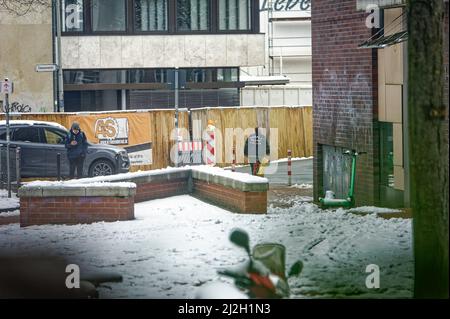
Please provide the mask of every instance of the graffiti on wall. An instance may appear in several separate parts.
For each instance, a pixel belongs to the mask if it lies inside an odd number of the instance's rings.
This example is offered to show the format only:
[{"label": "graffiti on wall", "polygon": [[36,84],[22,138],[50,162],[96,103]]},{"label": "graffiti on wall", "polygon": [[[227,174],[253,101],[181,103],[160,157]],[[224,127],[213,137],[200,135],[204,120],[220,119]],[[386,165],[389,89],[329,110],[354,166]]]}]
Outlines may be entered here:
[{"label": "graffiti on wall", "polygon": [[373,143],[373,134],[372,119],[373,105],[371,101],[371,89],[369,78],[360,72],[355,75],[349,75],[345,69],[342,73],[326,69],[323,74],[321,83],[314,91],[315,95],[315,99],[314,103],[318,105],[323,109],[328,109],[329,111],[319,119],[320,123],[321,129],[316,131],[320,140],[337,145],[342,144],[341,137],[345,136],[347,147],[360,151],[368,151],[364,148],[370,147]]},{"label": "graffiti on wall", "polygon": [[330,146],[323,145],[323,186],[325,190],[331,190],[335,192],[337,197],[346,196],[348,189],[351,163],[346,156],[342,155],[344,148],[352,149],[362,152],[370,151],[373,147],[374,140],[373,131],[373,112],[372,91],[369,78],[361,72],[354,72],[350,73],[345,69],[339,71],[326,69],[322,75],[321,81],[314,91],[315,97],[314,103],[327,112],[316,113],[314,122],[320,122],[320,129],[315,130],[315,139],[320,143],[326,144]]},{"label": "graffiti on wall", "polygon": [[[11,102],[9,106],[9,112],[12,113],[30,113],[32,110],[30,106],[26,104],[22,104],[18,102]],[[3,103],[3,101],[0,101],[0,105],[2,112],[6,112],[6,109]]]}]

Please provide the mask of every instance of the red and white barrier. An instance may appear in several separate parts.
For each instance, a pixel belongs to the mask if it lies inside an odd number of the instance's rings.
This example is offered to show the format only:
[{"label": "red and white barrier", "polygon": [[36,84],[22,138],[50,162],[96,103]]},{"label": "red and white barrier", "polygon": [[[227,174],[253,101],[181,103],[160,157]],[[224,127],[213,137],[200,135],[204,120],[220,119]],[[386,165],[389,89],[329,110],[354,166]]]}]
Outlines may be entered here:
[{"label": "red and white barrier", "polygon": [[200,151],[202,150],[202,142],[200,141],[181,141],[183,142],[178,142],[178,148],[179,152]]},{"label": "red and white barrier", "polygon": [[215,165],[216,163],[215,150],[215,127],[211,124],[209,124],[205,135],[204,158],[204,162],[208,165]]},{"label": "red and white barrier", "polygon": [[288,150],[288,160],[287,164],[288,178],[288,185],[291,186],[292,182],[292,160],[291,162],[292,155],[292,151],[290,150]]}]

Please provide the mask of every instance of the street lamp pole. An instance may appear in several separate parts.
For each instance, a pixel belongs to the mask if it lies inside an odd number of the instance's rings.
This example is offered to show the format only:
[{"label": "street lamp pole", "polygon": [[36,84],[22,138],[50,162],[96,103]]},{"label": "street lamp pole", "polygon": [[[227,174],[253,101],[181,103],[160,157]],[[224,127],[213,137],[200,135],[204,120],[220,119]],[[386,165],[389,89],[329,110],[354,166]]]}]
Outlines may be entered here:
[{"label": "street lamp pole", "polygon": [[176,154],[177,154],[176,158],[176,162],[175,164],[177,168],[179,165],[180,154],[179,151],[179,68],[177,67],[176,66],[174,75],[175,101],[175,118],[176,138]]},{"label": "street lamp pole", "polygon": [[56,0],[56,29],[57,43],[56,57],[58,69],[57,70],[58,86],[57,84],[58,90],[58,112],[64,112],[64,100],[63,79],[62,60],[61,47],[62,17],[61,0]]}]

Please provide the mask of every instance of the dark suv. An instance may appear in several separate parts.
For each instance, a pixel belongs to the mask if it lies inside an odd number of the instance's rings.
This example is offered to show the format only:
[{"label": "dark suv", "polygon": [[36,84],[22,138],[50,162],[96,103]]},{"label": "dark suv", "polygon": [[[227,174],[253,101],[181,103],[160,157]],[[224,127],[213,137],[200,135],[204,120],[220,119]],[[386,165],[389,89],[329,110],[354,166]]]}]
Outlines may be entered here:
[{"label": "dark suv", "polygon": [[[21,147],[21,177],[57,177],[57,154],[61,153],[61,173],[63,177],[69,176],[69,163],[67,157],[67,152],[65,146],[65,138],[69,131],[64,127],[56,123],[50,122],[14,120],[10,122],[10,144],[12,148]],[[119,147],[108,145],[87,143],[89,144],[85,161],[84,166],[83,176],[92,176],[109,175],[117,173],[124,173],[129,171],[130,163],[127,151]],[[0,121],[0,144],[6,145],[6,121]]]}]

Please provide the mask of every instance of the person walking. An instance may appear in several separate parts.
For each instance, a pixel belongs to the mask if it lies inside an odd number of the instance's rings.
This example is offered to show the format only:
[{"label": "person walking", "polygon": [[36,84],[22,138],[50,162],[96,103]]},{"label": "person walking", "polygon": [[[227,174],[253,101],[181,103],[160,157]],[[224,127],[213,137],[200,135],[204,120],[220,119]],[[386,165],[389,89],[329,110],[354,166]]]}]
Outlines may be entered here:
[{"label": "person walking", "polygon": [[74,122],[71,127],[70,131],[66,138],[65,145],[67,149],[67,154],[69,162],[70,168],[69,176],[72,180],[75,175],[75,169],[77,172],[77,178],[83,178],[83,166],[87,151],[88,144],[87,139],[84,133],[80,128],[79,123]]},{"label": "person walking", "polygon": [[250,163],[252,175],[258,175],[259,167],[260,169],[261,162],[270,152],[270,148],[269,144],[265,135],[259,133],[259,129],[255,127],[255,133],[254,133],[248,137],[245,143],[244,150],[244,155],[248,158],[248,162]]}]

